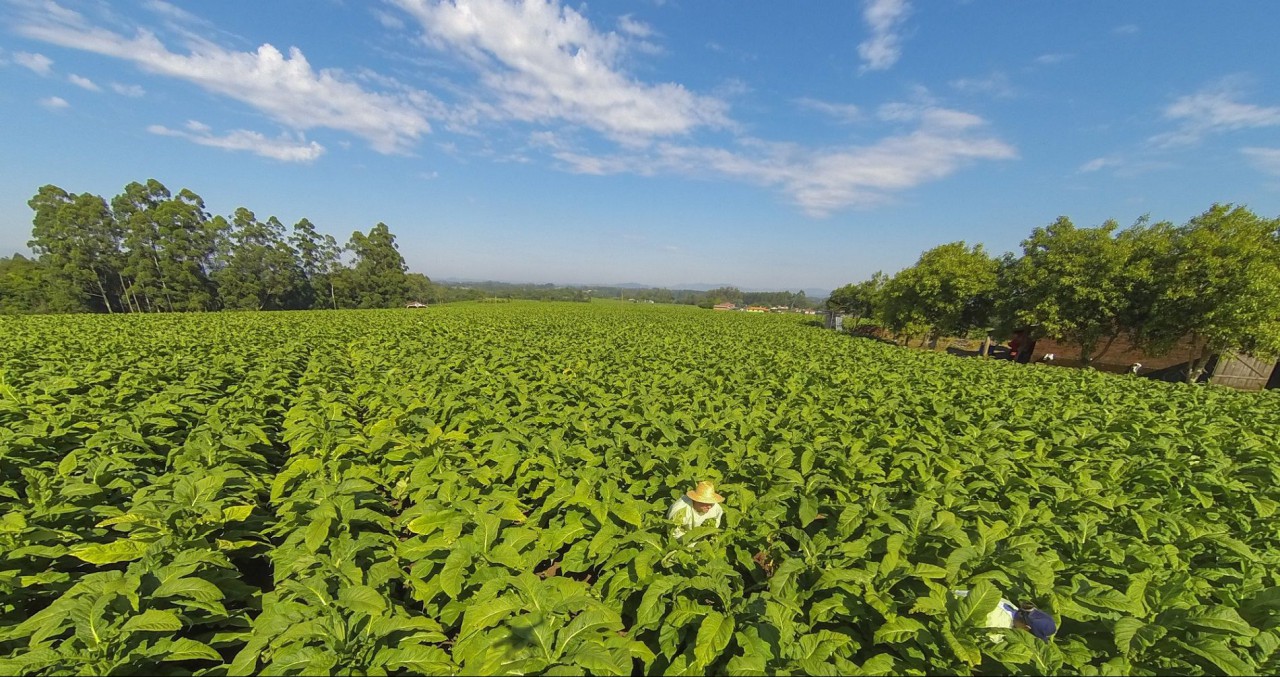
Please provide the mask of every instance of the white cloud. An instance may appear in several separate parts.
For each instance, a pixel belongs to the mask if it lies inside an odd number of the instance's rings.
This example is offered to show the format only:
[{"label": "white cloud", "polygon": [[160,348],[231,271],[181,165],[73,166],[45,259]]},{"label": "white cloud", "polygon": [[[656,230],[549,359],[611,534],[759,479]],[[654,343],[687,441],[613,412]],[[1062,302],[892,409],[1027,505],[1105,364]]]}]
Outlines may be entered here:
[{"label": "white cloud", "polygon": [[1260,170],[1270,174],[1280,175],[1280,148],[1245,147],[1241,149],[1241,153],[1247,157]]},{"label": "white cloud", "polygon": [[1099,157],[1085,163],[1077,170],[1082,173],[1088,173],[1097,171],[1109,167],[1113,167],[1121,165],[1122,161],[1117,158],[1111,157]]},{"label": "white cloud", "polygon": [[51,110],[59,110],[69,108],[70,104],[66,100],[59,97],[54,96],[42,99],[38,102],[40,105]]},{"label": "white cloud", "polygon": [[337,69],[314,70],[299,48],[290,48],[287,56],[268,43],[251,52],[230,51],[207,41],[189,39],[189,54],[172,53],[154,34],[142,29],[132,38],[90,25],[82,16],[48,1],[40,8],[55,7],[59,12],[29,12],[16,29],[25,36],[69,48],[79,49],[130,61],[147,72],[187,80],[209,91],[244,102],[294,129],[328,128],[349,132],[367,140],[373,148],[383,153],[402,152],[431,128],[423,110],[432,104],[422,92],[403,90],[392,93],[367,91]]},{"label": "white cloud", "polygon": [[378,22],[385,28],[392,30],[401,30],[405,28],[405,24],[402,19],[383,10],[375,8],[371,10]]},{"label": "white cloud", "polygon": [[1125,24],[1114,28],[1112,32],[1117,35],[1133,35],[1140,32],[1140,27],[1134,24]]},{"label": "white cloud", "polygon": [[111,82],[110,86],[113,91],[121,95],[136,98],[141,97],[145,95],[145,91],[140,85],[132,84],[127,85],[115,82]]},{"label": "white cloud", "polygon": [[47,76],[51,74],[53,61],[49,58],[39,53],[17,52],[13,54],[14,62],[42,76]]},{"label": "white cloud", "polygon": [[1011,98],[1017,95],[1007,76],[1000,72],[994,72],[988,76],[980,78],[962,78],[953,80],[949,83],[952,88],[963,93],[973,94],[988,95],[998,98]]},{"label": "white cloud", "polygon": [[619,30],[626,34],[639,38],[647,38],[654,35],[654,31],[651,26],[643,22],[633,19],[630,14],[619,17],[618,26]]},{"label": "white cloud", "polygon": [[871,31],[871,36],[858,45],[858,52],[863,61],[861,72],[885,70],[893,66],[901,56],[901,38],[898,29],[911,10],[908,0],[864,0],[863,18]]},{"label": "white cloud", "polygon": [[639,143],[655,137],[686,133],[697,128],[727,126],[726,104],[716,98],[696,94],[675,83],[647,84],[627,75],[619,65],[629,49],[635,47],[625,35],[596,31],[582,14],[559,4],[558,0],[517,3],[501,0],[390,0],[414,17],[422,27],[425,44],[467,60],[478,72],[484,99],[473,105],[484,113],[527,122],[543,123],[560,120],[583,125],[624,143]]},{"label": "white cloud", "polygon": [[862,113],[858,106],[851,104],[834,103],[811,98],[805,97],[794,100],[801,108],[815,111],[829,116],[841,122],[846,123],[854,122],[862,118]]},{"label": "white cloud", "polygon": [[972,161],[1010,159],[1017,157],[1015,148],[979,130],[986,124],[981,118],[959,111],[913,104],[882,107],[881,116],[896,122],[912,122],[916,125],[913,131],[888,137],[870,145],[840,148],[806,148],[796,145],[746,140],[738,150],[661,143],[651,153],[629,156],[593,156],[564,150],[553,154],[572,171],[590,174],[634,173],[649,175],[665,172],[736,179],[780,189],[808,214],[820,217],[849,206],[870,206],[886,202],[893,193],[948,176]]},{"label": "white cloud", "polygon": [[1051,65],[1060,63],[1072,58],[1072,54],[1058,53],[1048,53],[1035,57],[1034,62],[1041,65]]},{"label": "white cloud", "polygon": [[324,153],[324,147],[314,141],[308,142],[300,135],[282,134],[273,140],[260,133],[247,130],[233,130],[221,136],[213,134],[209,126],[194,120],[186,124],[187,130],[177,130],[158,125],[150,125],[146,131],[157,135],[182,138],[201,145],[235,151],[247,151],[257,155],[285,162],[298,162],[305,163],[314,161]]},{"label": "white cloud", "polygon": [[1238,89],[1238,80],[1229,78],[1195,93],[1178,98],[1163,111],[1163,118],[1180,123],[1177,130],[1152,137],[1151,142],[1164,147],[1195,144],[1208,134],[1246,129],[1280,126],[1280,106],[1262,106],[1240,102],[1241,93]]},{"label": "white cloud", "polygon": [[207,21],[193,14],[170,3],[162,0],[147,0],[141,4],[145,8],[172,21],[189,24],[202,25],[208,25]]},{"label": "white cloud", "polygon": [[90,91],[98,92],[102,89],[90,79],[76,74],[69,74],[68,79],[72,84]]}]

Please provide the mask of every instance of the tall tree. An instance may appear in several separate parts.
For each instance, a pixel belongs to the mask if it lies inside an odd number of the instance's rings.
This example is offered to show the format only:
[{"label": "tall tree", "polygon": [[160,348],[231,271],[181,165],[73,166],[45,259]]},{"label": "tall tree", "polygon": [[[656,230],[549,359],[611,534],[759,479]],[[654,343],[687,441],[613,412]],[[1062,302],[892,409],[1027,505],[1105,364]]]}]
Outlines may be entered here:
[{"label": "tall tree", "polygon": [[943,335],[965,335],[972,328],[986,325],[989,321],[996,284],[996,263],[979,244],[969,247],[962,241],[939,246],[925,252],[914,266],[901,271],[885,284],[883,292],[885,315],[891,328],[898,332],[927,331],[934,342]]},{"label": "tall tree", "polygon": [[1119,225],[1112,219],[1095,228],[1076,228],[1068,217],[1062,216],[1049,226],[1036,228],[1022,244],[1023,254],[1008,273],[1017,300],[1012,315],[1016,323],[1037,328],[1035,334],[1056,337],[1080,347],[1082,365],[1088,366],[1099,353],[1105,351],[1123,330],[1122,321],[1128,312],[1130,279],[1128,267],[1130,247],[1128,241],[1114,237]]},{"label": "tall tree", "polygon": [[120,250],[121,232],[104,198],[90,194],[70,194],[56,186],[45,184],[27,204],[34,210],[32,237],[28,244],[38,256],[49,278],[64,286],[70,294],[84,298],[82,304],[93,310],[105,309],[109,313],[124,309],[120,304],[121,269],[123,262]]},{"label": "tall tree", "polygon": [[1280,355],[1280,219],[1264,219],[1242,206],[1217,204],[1171,232],[1169,241],[1162,246],[1153,236],[1156,244],[1149,247],[1152,286],[1150,314],[1140,335],[1145,348],[1156,353],[1167,351],[1182,340],[1190,340],[1194,353],[1186,375],[1189,382],[1198,380],[1212,355],[1243,352],[1264,358]]},{"label": "tall tree", "polygon": [[285,227],[273,216],[265,223],[258,220],[252,212],[242,207],[236,210],[230,223],[223,265],[215,274],[223,307],[231,309],[272,310],[306,307],[309,303],[306,292],[306,280],[297,254],[285,240]]},{"label": "tall tree", "polygon": [[297,253],[300,264],[312,294],[312,302],[311,307],[318,308],[328,307],[337,308],[337,297],[334,284],[334,278],[341,266],[340,256],[341,250],[333,236],[319,233],[309,219],[303,218],[293,226],[293,233],[288,240]]},{"label": "tall tree", "polygon": [[124,231],[124,243],[128,250],[126,269],[133,281],[127,292],[141,309],[172,311],[206,310],[214,307],[216,290],[209,276],[216,264],[214,260],[220,222],[209,218],[202,199],[190,190],[184,189],[175,196],[160,182],[150,178],[145,185],[134,182],[126,186],[124,192],[112,200],[112,208]]},{"label": "tall tree", "polygon": [[365,235],[356,230],[353,234],[347,248],[355,255],[351,278],[352,286],[361,308],[381,308],[398,306],[405,303],[408,291],[408,285],[405,275],[407,267],[395,243],[395,237],[384,223],[380,222]]}]

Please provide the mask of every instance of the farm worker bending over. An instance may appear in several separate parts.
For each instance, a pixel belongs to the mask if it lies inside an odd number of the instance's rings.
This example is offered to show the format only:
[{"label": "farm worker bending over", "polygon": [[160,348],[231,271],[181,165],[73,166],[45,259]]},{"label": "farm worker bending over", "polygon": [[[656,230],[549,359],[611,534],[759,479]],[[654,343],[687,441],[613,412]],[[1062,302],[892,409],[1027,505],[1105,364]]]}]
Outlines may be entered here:
[{"label": "farm worker bending over", "polygon": [[668,511],[667,518],[677,523],[674,534],[678,539],[695,527],[709,523],[718,528],[724,512],[720,504],[724,502],[724,497],[715,492],[713,482],[702,481],[673,504]]},{"label": "farm worker bending over", "polygon": [[[1037,638],[1047,641],[1056,631],[1056,623],[1049,614],[1038,609],[1029,602],[1016,606],[1006,599],[1002,598],[995,608],[986,617],[985,628],[1006,628],[1029,631]],[[1002,642],[1004,638],[997,634],[990,634],[988,638],[997,643]],[[967,596],[968,590],[958,590],[953,593],[961,597]]]}]

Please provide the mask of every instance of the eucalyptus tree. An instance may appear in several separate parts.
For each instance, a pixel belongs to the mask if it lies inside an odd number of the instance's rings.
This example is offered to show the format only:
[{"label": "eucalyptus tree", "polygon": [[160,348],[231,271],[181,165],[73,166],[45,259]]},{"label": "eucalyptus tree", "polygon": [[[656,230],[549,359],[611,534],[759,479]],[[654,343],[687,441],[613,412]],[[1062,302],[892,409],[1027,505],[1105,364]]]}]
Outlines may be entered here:
[{"label": "eucalyptus tree", "polygon": [[200,196],[185,188],[175,196],[159,181],[150,178],[145,185],[134,182],[127,185],[122,193],[112,200],[112,209],[123,230],[123,241],[126,248],[125,271],[133,280],[125,292],[138,309],[171,311],[204,310],[213,308],[216,290],[210,280],[221,222],[211,219]]},{"label": "eucalyptus tree", "polygon": [[332,235],[319,233],[309,219],[303,218],[294,225],[289,241],[296,253],[303,273],[306,277],[311,294],[311,307],[318,308],[327,307],[338,308],[334,281],[334,277],[342,266],[340,258],[342,249]]},{"label": "eucalyptus tree", "polygon": [[121,304],[121,294],[124,284],[122,270],[124,263],[120,248],[122,236],[121,229],[105,200],[89,193],[71,194],[54,185],[44,185],[27,204],[34,210],[32,237],[28,244],[38,256],[47,277],[52,284],[64,286],[70,296],[78,298],[76,304],[95,310],[105,309],[109,314],[126,308]]},{"label": "eucalyptus tree", "polygon": [[271,217],[265,222],[260,222],[252,212],[241,206],[233,215],[227,235],[225,249],[221,254],[223,264],[215,275],[223,308],[232,309],[275,310],[306,307],[309,303],[306,279],[297,253],[285,239],[285,228],[275,216]]},{"label": "eucalyptus tree", "polygon": [[408,283],[405,273],[407,267],[395,241],[395,237],[384,223],[380,222],[371,229],[367,235],[354,231],[347,248],[354,254],[354,265],[350,274],[352,290],[360,308],[373,308],[392,307],[404,303],[408,292]]}]

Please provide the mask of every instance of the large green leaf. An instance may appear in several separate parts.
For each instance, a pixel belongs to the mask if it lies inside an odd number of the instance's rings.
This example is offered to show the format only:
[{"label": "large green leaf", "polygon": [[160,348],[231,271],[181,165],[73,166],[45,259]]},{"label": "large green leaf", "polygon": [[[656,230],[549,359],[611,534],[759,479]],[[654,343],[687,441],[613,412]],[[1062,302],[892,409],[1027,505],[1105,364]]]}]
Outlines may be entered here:
[{"label": "large green leaf", "polygon": [[439,647],[418,645],[410,645],[380,650],[377,656],[377,660],[388,669],[393,670],[401,669],[413,674],[432,675],[446,675],[455,674],[456,669],[446,652]]},{"label": "large green leaf", "polygon": [[875,631],[874,639],[877,644],[897,644],[911,640],[920,630],[924,629],[923,624],[911,618],[899,616],[888,621]]},{"label": "large green leaf", "polygon": [[158,597],[183,597],[202,602],[212,602],[222,600],[223,592],[214,584],[204,579],[193,577],[185,577],[163,583],[152,593]]},{"label": "large green leaf", "polygon": [[698,663],[704,667],[709,666],[715,661],[728,645],[733,636],[734,621],[732,617],[714,611],[706,614],[699,626],[694,647],[694,654]]},{"label": "large green leaf", "polygon": [[181,619],[173,611],[149,609],[138,615],[130,618],[123,627],[123,631],[172,632],[181,630],[183,626]]},{"label": "large green leaf", "polygon": [[339,592],[337,598],[338,604],[352,611],[362,613],[371,616],[381,615],[387,608],[386,599],[376,590],[368,586],[359,585],[342,588]]},{"label": "large green leaf", "polygon": [[1225,642],[1203,638],[1186,641],[1175,639],[1175,643],[1203,659],[1226,675],[1249,675],[1256,674],[1255,670],[1244,660],[1239,657]]},{"label": "large green leaf", "polygon": [[474,633],[488,628],[500,622],[522,606],[518,599],[504,596],[489,601],[469,605],[463,616],[459,637],[464,638]]},{"label": "large green leaf", "polygon": [[222,662],[223,658],[218,652],[208,645],[190,638],[178,638],[159,648],[163,651],[161,660],[169,662],[194,660]]},{"label": "large green leaf", "polygon": [[69,551],[70,555],[91,564],[102,565],[134,560],[140,558],[146,551],[148,546],[146,542],[130,539],[121,539],[108,544],[82,544],[72,547]]}]

